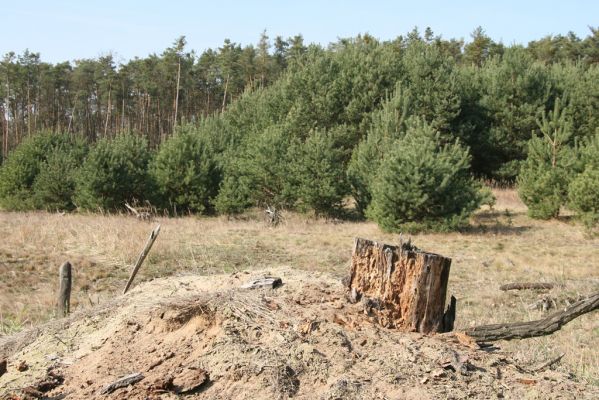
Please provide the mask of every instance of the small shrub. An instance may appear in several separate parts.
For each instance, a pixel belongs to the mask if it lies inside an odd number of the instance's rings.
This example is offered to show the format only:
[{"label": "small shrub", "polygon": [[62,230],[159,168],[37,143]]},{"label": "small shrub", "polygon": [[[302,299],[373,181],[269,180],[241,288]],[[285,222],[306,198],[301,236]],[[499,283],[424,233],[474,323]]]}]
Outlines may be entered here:
[{"label": "small shrub", "polygon": [[582,170],[589,166],[599,171],[599,126],[597,129],[597,133],[583,142],[580,149],[580,161],[582,165],[581,171]]},{"label": "small shrub", "polygon": [[599,222],[599,170],[592,167],[587,167],[584,172],[578,175],[569,185],[568,197],[570,207],[579,214],[579,216],[588,228],[591,228]]},{"label": "small shrub", "polygon": [[599,221],[599,127],[595,136],[590,138],[583,143],[580,150],[580,161],[583,172],[579,174],[573,179],[568,188],[568,195],[569,207],[578,213],[578,217],[582,220],[589,229],[597,225]]},{"label": "small shrub", "polygon": [[480,190],[479,191],[479,198],[480,204],[481,206],[486,205],[492,210],[495,205],[497,200],[495,196],[490,188],[486,186],[481,186]]},{"label": "small shrub", "polygon": [[536,166],[528,164],[521,171],[518,177],[518,192],[519,196],[528,208],[528,214],[531,218],[540,219],[548,219],[558,217],[560,209],[566,198],[567,192],[566,193],[568,178],[562,171],[545,166]]},{"label": "small shrub", "polygon": [[113,139],[102,139],[91,149],[76,178],[75,204],[84,209],[91,210],[103,209],[112,210],[123,208],[125,202],[130,202],[134,200],[147,200],[152,199],[152,186],[148,171],[148,166],[151,156],[146,139],[128,134],[122,134]]}]

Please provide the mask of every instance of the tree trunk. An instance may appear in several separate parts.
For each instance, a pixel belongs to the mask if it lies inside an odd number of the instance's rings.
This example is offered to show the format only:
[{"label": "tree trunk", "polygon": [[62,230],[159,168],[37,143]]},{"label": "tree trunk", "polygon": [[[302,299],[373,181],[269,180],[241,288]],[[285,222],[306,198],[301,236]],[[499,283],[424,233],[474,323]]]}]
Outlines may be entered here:
[{"label": "tree trunk", "polygon": [[111,110],[111,85],[109,85],[108,98],[107,108],[105,121],[104,126],[104,137],[107,137],[108,127],[110,118]]},{"label": "tree trunk", "polygon": [[225,108],[226,104],[227,93],[229,80],[229,75],[227,75],[227,77],[225,81],[225,85],[224,90],[223,100],[222,104],[221,113],[224,113]]},{"label": "tree trunk", "polygon": [[177,123],[178,109],[179,97],[180,81],[181,65],[181,61],[179,56],[177,75],[176,90],[175,97],[174,112],[173,131],[174,132],[176,128]]},{"label": "tree trunk", "polygon": [[453,322],[449,315],[444,319],[444,309],[451,259],[435,254],[424,252],[407,243],[402,243],[399,247],[383,244],[360,238],[356,238],[351,262],[349,282],[350,297],[354,302],[361,298],[365,306],[365,312],[375,317],[382,326],[409,331],[416,331],[424,333],[449,331]]},{"label": "tree trunk", "polygon": [[9,135],[8,126],[9,121],[6,117],[6,112],[4,106],[0,111],[2,112],[3,124],[3,140],[2,144],[3,144],[2,148],[3,154],[2,152],[3,159],[7,159],[6,158],[8,154],[8,133]]}]

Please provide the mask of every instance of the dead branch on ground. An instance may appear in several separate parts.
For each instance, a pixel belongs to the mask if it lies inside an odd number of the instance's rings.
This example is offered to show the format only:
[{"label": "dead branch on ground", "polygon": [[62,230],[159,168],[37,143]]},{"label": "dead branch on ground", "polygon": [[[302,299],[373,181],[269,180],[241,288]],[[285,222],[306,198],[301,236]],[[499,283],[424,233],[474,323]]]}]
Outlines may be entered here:
[{"label": "dead branch on ground", "polygon": [[471,328],[464,332],[478,341],[489,341],[519,339],[542,336],[551,334],[559,330],[563,326],[569,322],[582,315],[593,311],[599,309],[599,291],[585,299],[577,302],[568,307],[564,310],[553,314],[543,319],[534,321],[485,325]]},{"label": "dead branch on ground", "polygon": [[527,282],[523,283],[513,283],[505,284],[500,286],[500,290],[504,291],[513,290],[541,289],[552,289],[555,285],[551,283],[533,282]]}]

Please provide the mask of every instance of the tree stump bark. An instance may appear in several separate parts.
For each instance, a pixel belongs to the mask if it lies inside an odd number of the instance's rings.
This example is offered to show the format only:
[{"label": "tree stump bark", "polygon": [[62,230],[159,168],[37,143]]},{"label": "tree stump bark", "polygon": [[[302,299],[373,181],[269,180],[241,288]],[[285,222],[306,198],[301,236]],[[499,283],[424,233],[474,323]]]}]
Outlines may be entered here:
[{"label": "tree stump bark", "polygon": [[375,317],[382,326],[396,329],[426,333],[437,332],[446,332],[452,330],[455,313],[455,303],[445,314],[444,310],[451,259],[435,254],[424,252],[409,243],[405,243],[395,246],[379,243],[366,239],[356,238],[353,252],[348,285],[351,300],[355,302],[361,299],[365,306],[365,312]]}]

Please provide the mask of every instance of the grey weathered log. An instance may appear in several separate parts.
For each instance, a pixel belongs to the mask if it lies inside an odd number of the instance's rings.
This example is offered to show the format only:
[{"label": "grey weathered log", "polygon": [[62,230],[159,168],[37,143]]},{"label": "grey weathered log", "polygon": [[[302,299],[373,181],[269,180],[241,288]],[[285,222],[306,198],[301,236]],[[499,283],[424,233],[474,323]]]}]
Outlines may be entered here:
[{"label": "grey weathered log", "polygon": [[136,383],[144,379],[143,374],[139,373],[135,373],[122,377],[115,381],[104,387],[100,393],[106,395],[104,394],[109,394],[120,388],[122,388]]},{"label": "grey weathered log", "polygon": [[67,261],[61,265],[59,271],[59,288],[58,297],[57,312],[60,317],[63,317],[69,314],[70,310],[70,300],[72,281],[72,268],[71,263]]},{"label": "grey weathered log", "polygon": [[560,312],[555,313],[543,319],[534,321],[485,325],[471,328],[464,332],[473,338],[477,341],[489,341],[519,339],[549,335],[559,330],[563,326],[574,319],[582,315],[593,311],[599,309],[599,292],[598,292],[581,301],[575,303]]},{"label": "grey weathered log", "polygon": [[245,289],[257,289],[259,288],[274,289],[281,285],[282,285],[282,280],[278,277],[265,276],[257,278],[251,280],[242,285],[240,288]]},{"label": "grey weathered log", "polygon": [[513,283],[505,284],[500,286],[500,290],[505,291],[512,290],[516,290],[539,289],[552,289],[555,285],[551,283],[533,282],[526,282],[524,283]]},{"label": "grey weathered log", "polygon": [[160,231],[160,225],[157,225],[152,231],[143,249],[139,255],[125,288],[124,287],[123,295],[127,292],[141,266],[149,252]]},{"label": "grey weathered log", "polygon": [[[437,254],[424,252],[412,245],[409,241],[405,243],[400,238],[400,246],[394,246],[356,237],[350,267],[348,291],[350,299],[355,302],[361,299],[367,305],[377,304],[377,307],[368,307],[369,314],[385,327],[409,331],[416,331],[424,333],[441,332],[447,329],[444,323],[446,292],[451,263],[451,259]],[[450,318],[451,310],[446,318]]]}]

